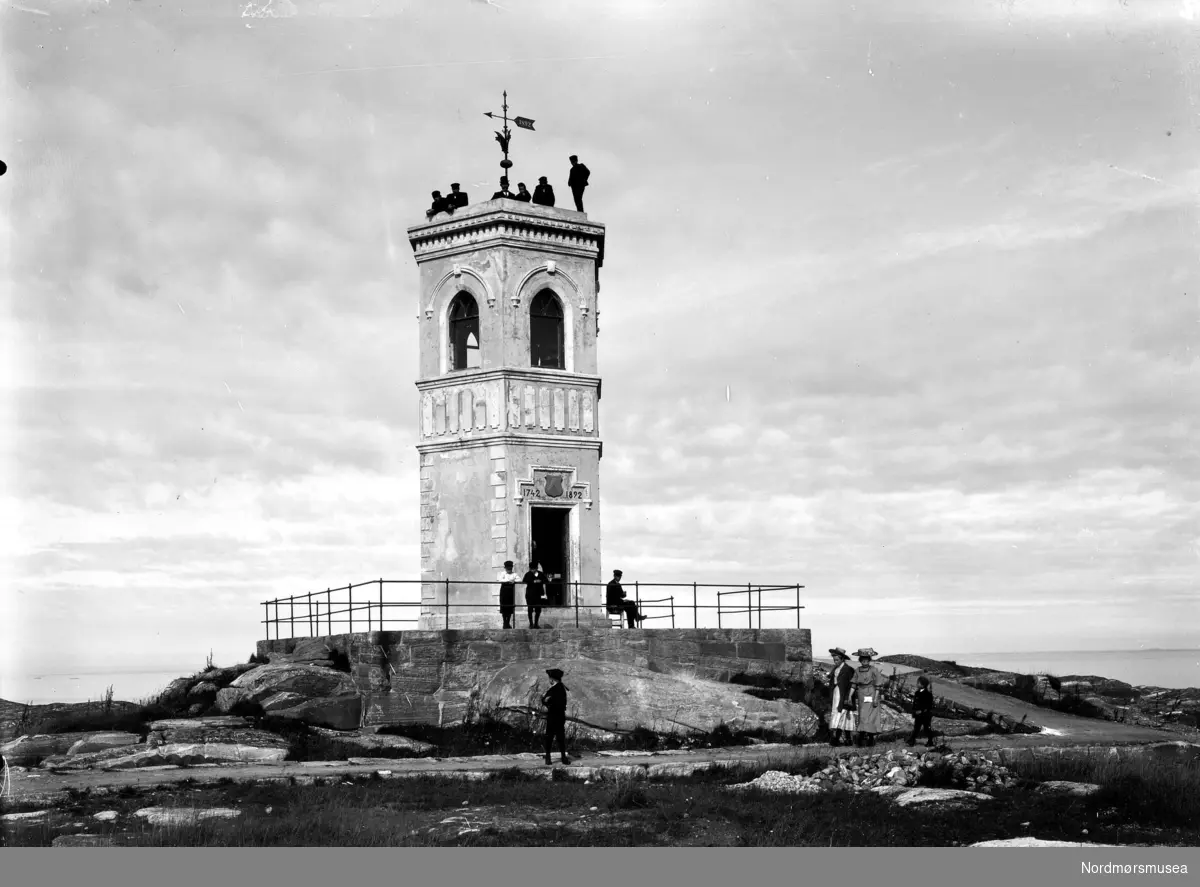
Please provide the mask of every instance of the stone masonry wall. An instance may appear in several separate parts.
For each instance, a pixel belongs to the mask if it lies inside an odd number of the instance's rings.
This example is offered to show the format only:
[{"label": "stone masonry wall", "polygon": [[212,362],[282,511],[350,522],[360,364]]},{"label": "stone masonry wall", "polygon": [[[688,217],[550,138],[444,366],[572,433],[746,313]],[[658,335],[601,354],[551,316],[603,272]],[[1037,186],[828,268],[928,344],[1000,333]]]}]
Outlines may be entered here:
[{"label": "stone masonry wall", "polygon": [[[542,659],[569,672],[571,661],[580,659],[627,664],[666,674],[687,674],[718,681],[729,681],[735,674],[773,675],[783,680],[809,683],[812,679],[811,632],[807,629],[664,629],[626,630],[569,628],[552,630],[492,629],[426,631],[393,631],[345,634],[324,638],[330,647],[348,656],[352,676],[364,700],[365,725],[424,723],[446,725],[460,722],[468,715],[473,693],[509,662]],[[290,653],[297,642],[293,639],[258,641],[258,654]]]}]

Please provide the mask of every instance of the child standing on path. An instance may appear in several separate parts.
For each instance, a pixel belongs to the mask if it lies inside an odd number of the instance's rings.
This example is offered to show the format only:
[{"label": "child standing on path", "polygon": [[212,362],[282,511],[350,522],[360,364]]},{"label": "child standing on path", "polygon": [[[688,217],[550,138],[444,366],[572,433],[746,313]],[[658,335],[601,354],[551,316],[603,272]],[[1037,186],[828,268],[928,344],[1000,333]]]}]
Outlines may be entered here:
[{"label": "child standing on path", "polygon": [[914,693],[912,701],[914,725],[912,734],[908,741],[908,746],[915,746],[919,731],[923,728],[927,737],[926,747],[933,747],[932,717],[933,713],[933,696],[930,681],[926,676],[920,676],[918,680],[918,687]]},{"label": "child standing on path", "polygon": [[557,738],[563,764],[570,764],[566,751],[565,726],[565,717],[567,698],[567,691],[561,680],[564,674],[559,668],[548,669],[547,673],[551,680],[551,685],[542,698],[542,704],[546,707],[545,764],[552,764],[551,755],[553,741]]}]

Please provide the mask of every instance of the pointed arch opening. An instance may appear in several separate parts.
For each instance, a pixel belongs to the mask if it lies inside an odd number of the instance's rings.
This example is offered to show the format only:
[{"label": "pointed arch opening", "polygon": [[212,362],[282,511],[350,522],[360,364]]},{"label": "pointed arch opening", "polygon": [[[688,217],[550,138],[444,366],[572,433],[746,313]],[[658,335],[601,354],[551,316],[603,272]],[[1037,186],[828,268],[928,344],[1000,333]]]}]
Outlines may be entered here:
[{"label": "pointed arch opening", "polygon": [[563,308],[557,296],[551,290],[542,290],[530,303],[530,350],[531,366],[558,369],[565,369],[564,329],[564,315]]},{"label": "pointed arch opening", "polygon": [[460,292],[455,297],[449,309],[450,370],[472,369],[481,367],[479,327],[479,309],[475,298],[467,292]]}]

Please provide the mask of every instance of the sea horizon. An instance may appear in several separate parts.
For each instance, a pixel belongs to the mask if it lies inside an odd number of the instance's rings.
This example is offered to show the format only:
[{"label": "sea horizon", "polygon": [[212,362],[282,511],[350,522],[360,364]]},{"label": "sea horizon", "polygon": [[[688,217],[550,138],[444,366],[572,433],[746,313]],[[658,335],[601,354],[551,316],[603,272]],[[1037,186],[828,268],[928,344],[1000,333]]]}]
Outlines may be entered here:
[{"label": "sea horizon", "polygon": [[[1200,688],[1200,648],[1143,648],[1134,650],[1021,651],[949,652],[913,653],[932,659],[954,661],[961,665],[1031,673],[1094,675],[1142,686],[1156,686],[1168,689]],[[46,672],[6,675],[0,685],[0,698],[13,702],[34,704],[77,703],[102,700],[108,687],[112,686],[115,701],[139,702],[156,694],[176,678],[196,672],[195,666],[128,668],[117,670],[80,670],[56,673]]]}]

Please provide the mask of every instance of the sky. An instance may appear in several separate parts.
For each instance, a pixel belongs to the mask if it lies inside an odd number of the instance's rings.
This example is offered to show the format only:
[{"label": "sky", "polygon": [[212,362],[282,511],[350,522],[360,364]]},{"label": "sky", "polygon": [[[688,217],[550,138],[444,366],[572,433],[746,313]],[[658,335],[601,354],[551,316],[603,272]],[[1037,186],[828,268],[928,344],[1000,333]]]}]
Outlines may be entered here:
[{"label": "sky", "polygon": [[499,155],[486,112],[508,91],[511,110],[538,122],[513,138],[513,181],[547,176],[564,196],[569,153],[589,165],[588,217],[607,226],[599,344],[603,568],[643,582],[799,582],[815,647],[871,645],[882,652],[1200,647],[1200,465],[1197,403],[1200,2],[774,2],[505,0],[498,2],[23,0],[3,8],[2,260],[6,274],[0,383],[0,527],[5,542],[0,697],[33,672],[192,670],[212,651],[217,662],[244,661],[262,632],[260,601],[350,582],[419,576],[419,487],[416,446],[417,272],[405,229],[423,221],[429,192],[460,180],[474,201],[496,189]]}]

